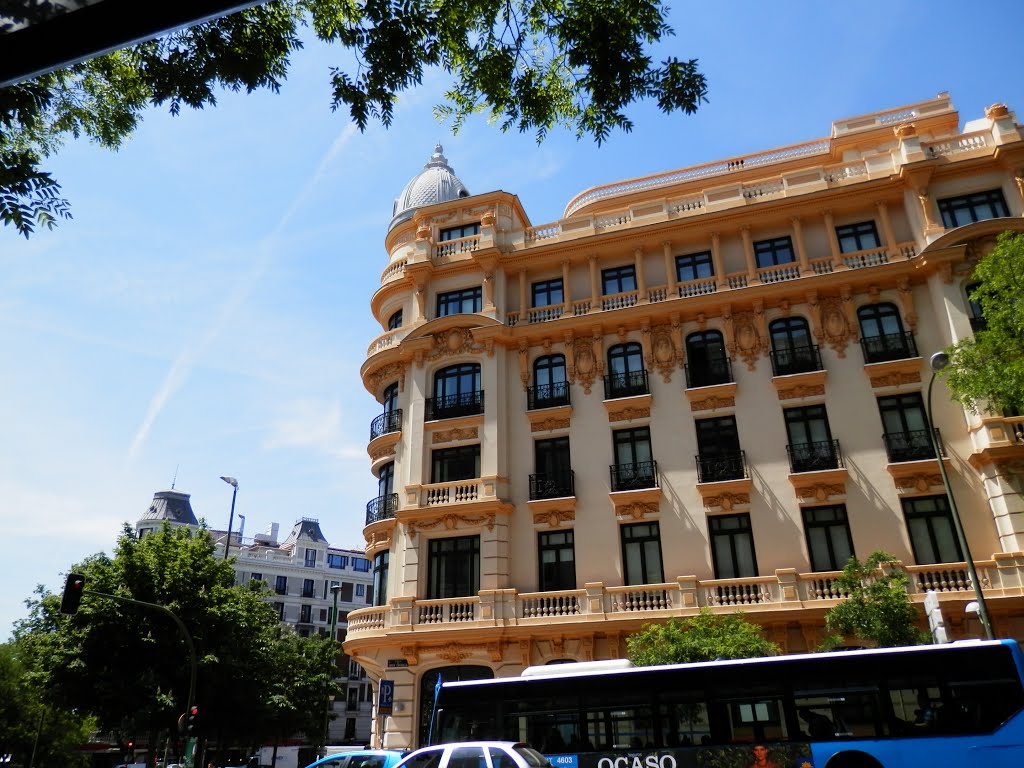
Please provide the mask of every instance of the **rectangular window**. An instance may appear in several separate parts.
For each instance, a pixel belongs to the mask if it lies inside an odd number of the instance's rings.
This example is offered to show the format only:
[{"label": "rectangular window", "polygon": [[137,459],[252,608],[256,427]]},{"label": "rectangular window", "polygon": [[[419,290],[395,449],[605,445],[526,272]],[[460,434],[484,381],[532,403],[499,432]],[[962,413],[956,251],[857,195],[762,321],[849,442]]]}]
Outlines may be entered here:
[{"label": "rectangular window", "polygon": [[338,569],[346,569],[348,562],[348,557],[340,554],[328,553],[327,558],[327,563],[329,568]]},{"label": "rectangular window", "polygon": [[1001,189],[996,189],[937,200],[944,227],[951,228],[989,219],[1009,216],[1008,208]]},{"label": "rectangular window", "polygon": [[311,615],[312,613],[312,608],[309,604],[304,604],[300,606],[300,614],[299,623],[311,623],[312,619]]},{"label": "rectangular window", "polygon": [[734,479],[740,479],[746,476],[746,470],[740,445],[735,417],[727,416],[715,418],[695,420],[698,451],[698,482],[715,482]]},{"label": "rectangular window", "polygon": [[479,234],[480,230],[480,225],[479,221],[459,226],[441,229],[439,232],[439,241],[442,242],[469,237]]},{"label": "rectangular window", "polygon": [[565,531],[547,532],[538,534],[538,557],[540,568],[539,590],[543,592],[576,589],[574,543],[574,530]]},{"label": "rectangular window", "polygon": [[479,592],[480,536],[468,536],[436,539],[429,541],[428,568],[428,599],[438,599],[473,596]]},{"label": "rectangular window", "polygon": [[611,468],[611,482],[613,491],[618,491],[657,487],[656,464],[653,459],[650,430],[648,426],[613,431],[613,451],[615,463]]},{"label": "rectangular window", "polygon": [[277,614],[279,621],[283,621],[285,618],[285,604],[280,602],[276,602],[272,604]]},{"label": "rectangular window", "polygon": [[739,578],[749,578],[757,575],[757,570],[751,524],[749,514],[718,515],[709,518],[709,524],[715,573],[716,579]]},{"label": "rectangular window", "polygon": [[877,398],[877,401],[883,425],[883,438],[887,451],[888,459],[891,463],[923,460],[935,458],[935,453],[932,438],[920,393],[916,392]]},{"label": "rectangular window", "polygon": [[369,572],[370,568],[370,561],[364,558],[357,558],[353,558],[353,569],[358,572]]},{"label": "rectangular window", "polygon": [[375,555],[373,563],[373,605],[382,606],[387,604],[387,589],[389,570],[389,552],[386,550]]},{"label": "rectangular window", "polygon": [[660,546],[660,532],[658,523],[635,523],[621,526],[622,552],[626,585],[651,584],[664,583]]},{"label": "rectangular window", "polygon": [[304,579],[303,584],[301,596],[305,598],[310,598],[314,596],[314,581],[311,579]]},{"label": "rectangular window", "polygon": [[476,287],[438,294],[436,317],[441,317],[458,314],[479,313],[482,307],[482,290],[480,286]]},{"label": "rectangular window", "polygon": [[854,552],[845,504],[830,506],[808,507],[802,509],[803,520],[812,571],[817,572],[841,571]]},{"label": "rectangular window", "polygon": [[342,602],[352,602],[353,598],[353,584],[348,582],[342,582],[339,597]]},{"label": "rectangular window", "polygon": [[357,597],[365,597],[365,590],[366,584],[356,584],[356,588],[355,595]]},{"label": "rectangular window", "polygon": [[319,621],[323,623],[328,621],[328,613],[329,613],[328,609],[319,609]]},{"label": "rectangular window", "polygon": [[602,270],[602,285],[603,295],[611,295],[635,291],[637,287],[636,281],[635,266],[630,265]]},{"label": "rectangular window", "polygon": [[775,266],[789,263],[796,261],[791,238],[787,236],[754,242],[754,246],[757,268]]},{"label": "rectangular window", "polygon": [[250,574],[250,581],[255,582],[262,581],[263,577],[262,573],[254,572]]},{"label": "rectangular window", "polygon": [[676,257],[676,265],[677,281],[683,282],[707,278],[714,276],[713,264],[710,252],[704,252]]},{"label": "rectangular window", "polygon": [[327,600],[330,596],[330,588],[336,586],[340,587],[340,583],[337,581],[326,581],[325,579],[324,585],[323,598]]},{"label": "rectangular window", "polygon": [[848,225],[838,226],[835,229],[841,253],[851,253],[880,247],[881,245],[876,226],[874,221],[866,221]]},{"label": "rectangular window", "polygon": [[826,411],[824,404],[785,409],[784,415],[789,441],[787,447],[792,472],[818,471],[838,468],[838,453],[831,437]]},{"label": "rectangular window", "polygon": [[480,474],[480,445],[468,445],[432,450],[432,464],[431,483],[439,483],[478,478]]},{"label": "rectangular window", "polygon": [[317,557],[317,552],[315,549],[305,548],[304,566],[307,568],[312,568],[316,567]]},{"label": "rectangular window", "polygon": [[562,437],[535,441],[535,473],[530,478],[530,499],[533,500],[573,496],[574,492],[571,465],[569,437]]},{"label": "rectangular window", "polygon": [[287,576],[277,576],[275,582],[275,593],[279,595],[287,595]]},{"label": "rectangular window", "polygon": [[940,563],[963,562],[962,550],[957,539],[947,499],[944,495],[936,496],[906,498],[901,501],[916,563],[922,565]]},{"label": "rectangular window", "polygon": [[563,282],[561,278],[534,283],[532,285],[532,307],[541,307],[562,305],[564,302]]}]

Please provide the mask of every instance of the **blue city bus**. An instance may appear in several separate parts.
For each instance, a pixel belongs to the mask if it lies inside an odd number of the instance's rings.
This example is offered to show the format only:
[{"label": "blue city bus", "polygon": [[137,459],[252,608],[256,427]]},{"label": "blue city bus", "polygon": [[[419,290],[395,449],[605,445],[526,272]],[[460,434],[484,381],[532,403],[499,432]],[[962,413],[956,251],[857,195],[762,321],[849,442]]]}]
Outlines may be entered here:
[{"label": "blue city bus", "polygon": [[593,662],[530,668],[520,677],[445,683],[437,690],[431,743],[495,739],[529,743],[546,755],[555,768],[890,768],[976,766],[987,768],[1024,766],[1024,658],[1016,641],[1004,640],[796,655],[651,667],[628,667],[628,663]]}]

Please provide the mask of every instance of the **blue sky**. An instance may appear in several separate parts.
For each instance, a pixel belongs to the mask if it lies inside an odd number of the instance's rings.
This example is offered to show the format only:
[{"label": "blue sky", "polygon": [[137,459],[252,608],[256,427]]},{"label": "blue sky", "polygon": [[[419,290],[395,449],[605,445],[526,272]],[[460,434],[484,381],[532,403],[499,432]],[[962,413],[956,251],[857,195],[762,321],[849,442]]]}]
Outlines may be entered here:
[{"label": "blue sky", "polygon": [[357,375],[368,344],[380,332],[367,307],[387,258],[382,245],[395,197],[440,141],[453,168],[473,194],[499,189],[518,194],[534,225],[557,220],[570,197],[589,186],[827,136],[832,121],[950,93],[963,121],[982,116],[985,105],[1004,101],[1024,118],[1024,84],[1014,48],[1001,31],[1023,27],[1024,3],[997,0],[975,8],[954,2],[760,3],[724,1],[679,5],[670,16],[676,33],[661,52],[699,59],[709,81],[709,102],[696,116],[664,116],[651,104],[630,110],[636,128],[599,146],[556,131],[541,145],[475,119],[455,137],[431,115],[447,80],[437,72],[401,100],[391,129],[372,126],[362,135],[329,107],[328,66],[344,62],[343,52],[313,44],[295,57],[292,75],[280,94],[222,94],[218,108],[174,117],[153,110],[130,142],[116,154],[81,142],[70,144],[50,165],[73,204],[74,219],[25,242],[9,228],[0,229],[0,385],[0,522],[4,535],[0,639],[6,638],[37,583],[57,591],[72,563],[113,546],[123,521],[134,522],[177,473],[177,489],[191,494],[194,511],[217,527],[226,527],[232,491],[218,476],[239,478],[236,514],[244,514],[247,537],[278,521],[285,530],[299,517],[316,517],[333,545],[360,547],[366,501],[377,493],[366,452],[369,423],[379,410]]}]

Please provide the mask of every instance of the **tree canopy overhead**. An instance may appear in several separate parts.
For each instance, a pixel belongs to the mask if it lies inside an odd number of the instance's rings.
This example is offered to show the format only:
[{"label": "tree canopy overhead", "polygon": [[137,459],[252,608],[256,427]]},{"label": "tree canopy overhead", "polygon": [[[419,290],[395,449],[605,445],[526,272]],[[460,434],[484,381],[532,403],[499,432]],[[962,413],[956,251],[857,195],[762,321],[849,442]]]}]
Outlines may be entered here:
[{"label": "tree canopy overhead", "polygon": [[998,236],[996,247],[980,260],[972,276],[978,283],[969,297],[980,305],[985,326],[973,335],[960,341],[948,350],[951,356],[950,365],[939,374],[946,376],[953,396],[968,410],[1015,413],[1024,412],[1024,233],[1004,232]]},{"label": "tree canopy overhead", "polygon": [[707,83],[694,58],[655,61],[650,48],[674,33],[664,20],[669,9],[659,0],[470,0],[272,0],[264,4],[0,90],[0,220],[28,238],[38,225],[50,228],[71,214],[57,182],[41,165],[69,137],[86,137],[113,149],[129,136],[149,106],[166,106],[174,114],[184,106],[199,108],[216,105],[217,90],[278,90],[286,78],[292,54],[302,47],[300,34],[307,26],[323,41],[338,44],[353,54],[355,65],[330,69],[333,110],[344,110],[361,130],[373,120],[390,125],[398,95],[420,84],[427,69],[441,68],[453,82],[435,111],[457,130],[469,116],[483,112],[503,129],[534,133],[539,141],[556,125],[603,143],[613,129],[631,130],[627,109],[634,102],[652,99],[662,111],[693,113],[706,98]]}]

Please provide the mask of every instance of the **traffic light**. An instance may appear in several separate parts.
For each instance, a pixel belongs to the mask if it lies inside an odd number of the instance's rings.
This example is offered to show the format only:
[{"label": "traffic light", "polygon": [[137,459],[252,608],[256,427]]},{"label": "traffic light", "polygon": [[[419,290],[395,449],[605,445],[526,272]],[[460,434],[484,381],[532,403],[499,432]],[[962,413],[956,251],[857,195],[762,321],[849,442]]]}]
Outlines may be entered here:
[{"label": "traffic light", "polygon": [[189,710],[187,721],[187,730],[189,734],[193,733],[199,725],[198,718],[198,706],[194,705]]},{"label": "traffic light", "polygon": [[60,606],[60,614],[76,614],[84,592],[85,578],[84,574],[70,573],[67,576]]}]

